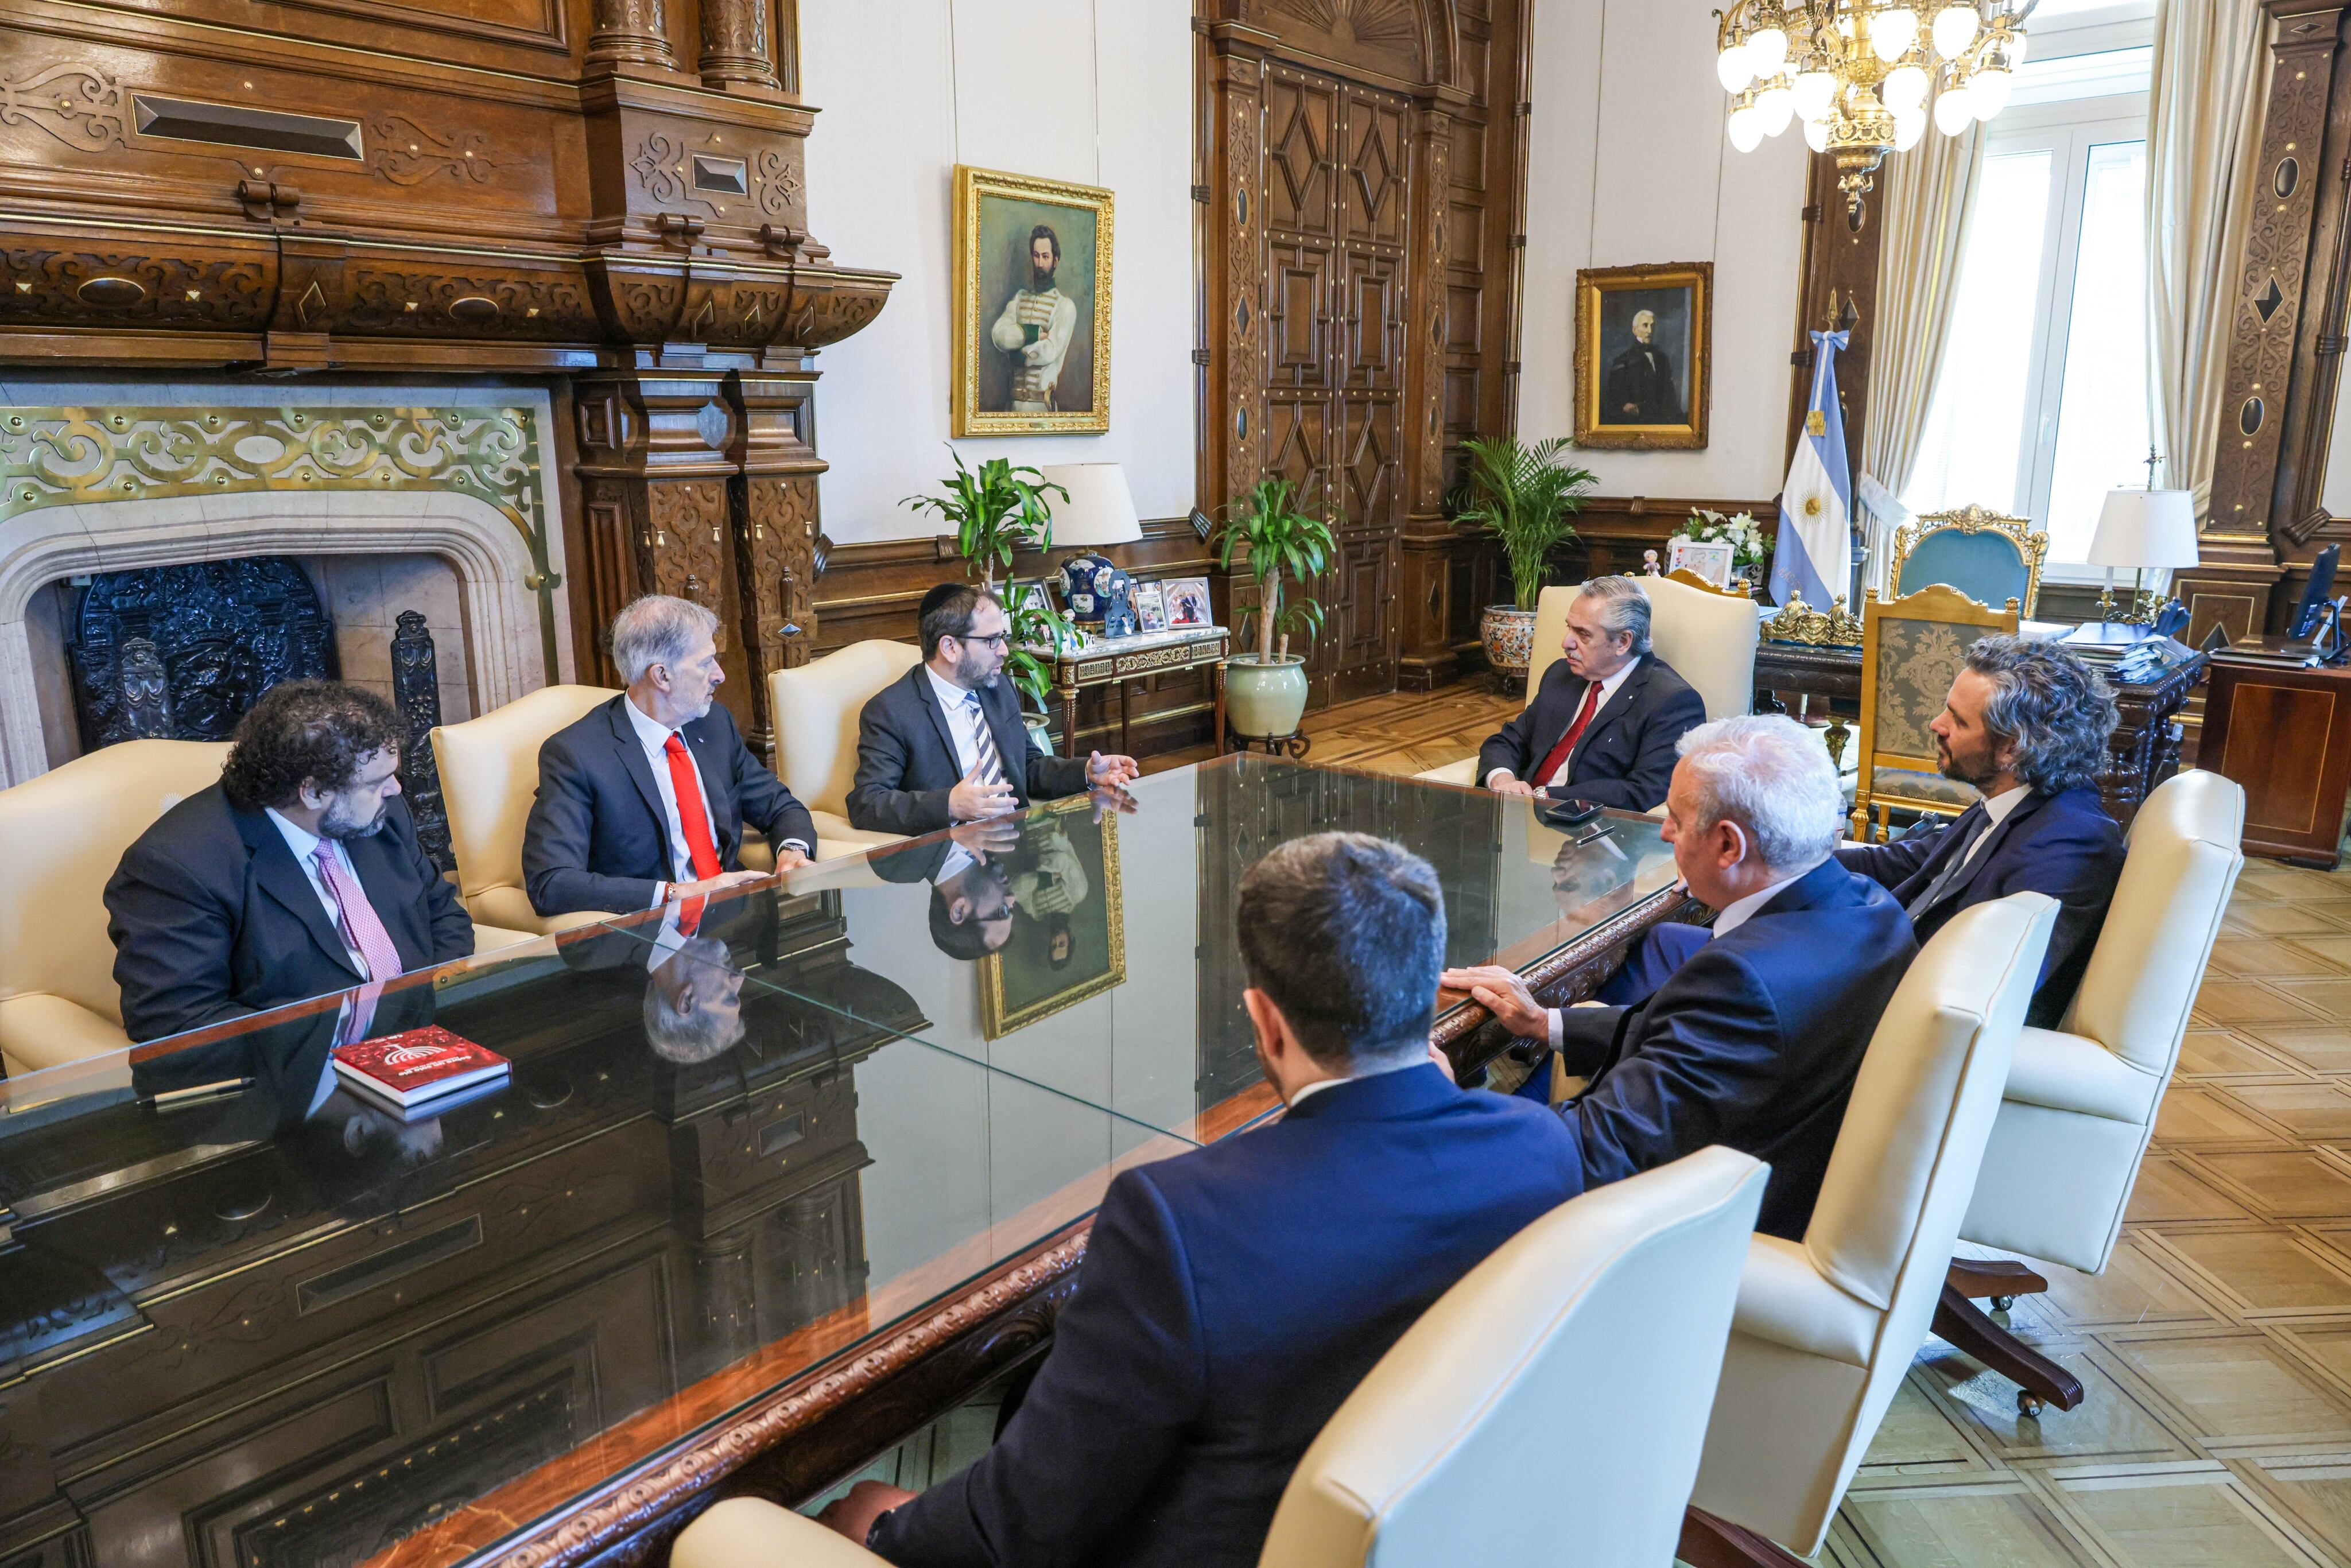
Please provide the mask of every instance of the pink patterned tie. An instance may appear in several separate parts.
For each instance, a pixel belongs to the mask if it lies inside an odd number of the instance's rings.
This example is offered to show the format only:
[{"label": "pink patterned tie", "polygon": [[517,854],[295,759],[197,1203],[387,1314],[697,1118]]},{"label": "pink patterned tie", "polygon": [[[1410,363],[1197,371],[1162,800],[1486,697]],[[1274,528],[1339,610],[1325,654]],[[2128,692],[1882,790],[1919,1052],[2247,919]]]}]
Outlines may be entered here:
[{"label": "pink patterned tie", "polygon": [[390,980],[402,973],[403,965],[394,944],[354,875],[345,872],[328,842],[321,841],[313,854],[322,883],[339,908],[340,934],[346,945],[357,950],[365,961],[369,979],[379,982]]}]

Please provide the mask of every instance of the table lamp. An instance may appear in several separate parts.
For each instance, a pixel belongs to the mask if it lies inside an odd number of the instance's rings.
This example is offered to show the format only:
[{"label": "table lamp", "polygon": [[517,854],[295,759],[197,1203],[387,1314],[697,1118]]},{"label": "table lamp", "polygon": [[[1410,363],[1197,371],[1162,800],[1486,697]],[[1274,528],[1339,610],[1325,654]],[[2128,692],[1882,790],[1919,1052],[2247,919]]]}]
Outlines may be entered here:
[{"label": "table lamp", "polygon": [[[2143,570],[2192,567],[2199,563],[2193,493],[2185,490],[2112,490],[2106,496],[2086,558],[2087,563],[2105,568],[2105,588],[2099,601],[2103,621],[2111,623],[2119,618],[2132,624],[2150,624],[2160,608],[2160,596],[2141,591]],[[2127,566],[2134,570],[2133,600],[2128,613],[2118,617],[2113,596],[2114,570]]]},{"label": "table lamp", "polygon": [[1046,492],[1054,547],[1075,547],[1059,569],[1069,612],[1074,621],[1086,625],[1099,624],[1107,638],[1132,634],[1136,630],[1128,575],[1099,552],[1100,547],[1140,541],[1142,535],[1139,517],[1122,465],[1114,462],[1041,465],[1042,479],[1065,490],[1066,498]]}]

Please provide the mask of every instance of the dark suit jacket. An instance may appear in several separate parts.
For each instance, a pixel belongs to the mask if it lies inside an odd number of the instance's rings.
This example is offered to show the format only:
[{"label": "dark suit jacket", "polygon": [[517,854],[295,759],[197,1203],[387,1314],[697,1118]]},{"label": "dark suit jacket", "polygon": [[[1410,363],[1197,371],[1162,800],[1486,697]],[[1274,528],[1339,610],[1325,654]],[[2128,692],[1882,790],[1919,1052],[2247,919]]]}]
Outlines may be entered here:
[{"label": "dark suit jacket", "polygon": [[1908,920],[1891,894],[1830,859],[1785,887],[1736,929],[1700,946],[1647,1000],[1632,1008],[1570,1008],[1562,1019],[1565,1071],[1593,1078],[1587,1090],[1560,1111],[1579,1138],[1587,1184],[1595,1186],[1658,1166],[1714,1143],[1729,1145],[1771,1164],[1758,1228],[1797,1240],[1809,1219],[1860,1063],[1881,1014],[1917,950]]},{"label": "dark suit jacket", "polygon": [[[1682,423],[1684,414],[1679,387],[1667,353],[1654,342],[1646,349],[1636,342],[1619,352],[1612,361],[1604,382],[1600,411],[1600,423]],[[1634,404],[1635,413],[1625,413],[1625,404]]]},{"label": "dark suit jacket", "polygon": [[[1646,812],[1665,800],[1681,736],[1706,720],[1702,698],[1653,653],[1643,656],[1621,686],[1594,716],[1571,758],[1568,789],[1573,797],[1606,806]],[[1480,785],[1493,769],[1505,767],[1523,781],[1541,783],[1531,777],[1568,729],[1583,700],[1589,683],[1573,674],[1563,657],[1548,668],[1534,700],[1484,744],[1479,758],[1477,780]]]},{"label": "dark suit jacket", "polygon": [[[695,881],[692,866],[673,866],[666,819],[650,762],[625,710],[625,693],[548,738],[540,751],[538,787],[526,829],[522,862],[528,897],[542,916],[579,911],[625,913],[650,906],[657,883]],[[814,853],[817,839],[811,817],[775,774],[750,756],[729,712],[716,704],[705,716],[681,729],[697,768],[722,870],[739,871],[742,828],[747,820],[778,845],[796,839]]]},{"label": "dark suit jacket", "polygon": [[873,1544],[891,1563],[935,1568],[967,1564],[1254,1568],[1280,1495],[1303,1451],[1364,1375],[1436,1299],[1511,1235],[1583,1189],[1575,1146],[1551,1115],[1525,1101],[1459,1090],[1426,1064],[1319,1091],[1280,1122],[1115,1177],[1097,1215],[1073,1299],[1057,1323],[1052,1349],[1019,1408],[987,1456],[884,1519]]},{"label": "dark suit jacket", "polygon": [[[2061,907],[2026,1021],[2032,1027],[2053,1028],[2070,1004],[2089,960],[2121,872],[2126,848],[2121,829],[2106,811],[2097,788],[2085,785],[2052,795],[2029,794],[1995,827],[1971,861],[1930,905],[1912,918],[1921,946],[1962,909],[2022,891],[2039,892],[2058,900]],[[1880,845],[1848,845],[1837,851],[1840,862],[1886,887],[1904,908],[1929,888],[1985,810],[1980,802],[1938,830]]]},{"label": "dark suit jacket", "polygon": [[[104,891],[125,1030],[133,1040],[152,1040],[362,984],[324,906],[277,826],[264,812],[236,810],[217,783],[174,805],[130,847]],[[382,831],[345,844],[362,887],[398,950],[405,970],[471,955],[475,934],[454,890],[421,852],[404,800],[394,798]]]},{"label": "dark suit jacket", "polygon": [[[948,721],[925,665],[919,664],[869,700],[861,713],[858,768],[846,804],[850,822],[859,830],[917,835],[950,827],[949,793],[963,777]],[[1086,789],[1085,758],[1055,758],[1034,750],[1020,716],[1018,697],[1008,680],[1001,679],[981,694],[982,706],[1002,760],[1006,778],[1020,805],[1075,794]]]}]

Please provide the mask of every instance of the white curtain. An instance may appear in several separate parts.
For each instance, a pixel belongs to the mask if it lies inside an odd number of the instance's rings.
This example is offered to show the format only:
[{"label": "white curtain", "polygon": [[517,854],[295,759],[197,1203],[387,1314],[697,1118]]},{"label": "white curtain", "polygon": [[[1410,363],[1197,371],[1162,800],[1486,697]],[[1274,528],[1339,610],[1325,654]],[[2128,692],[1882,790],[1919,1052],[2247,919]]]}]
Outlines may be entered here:
[{"label": "white curtain", "polygon": [[[2150,427],[2174,487],[2193,490],[2199,517],[2207,513],[2219,446],[2229,334],[2236,299],[2235,270],[2252,200],[2266,89],[2266,23],[2258,0],[2159,0],[2156,24],[2147,164]],[[2314,147],[2303,160],[2304,180],[2323,178]]]},{"label": "white curtain", "polygon": [[[1983,164],[1984,128],[1976,124],[1956,138],[1932,131],[1910,152],[1890,154],[1879,175],[1886,193],[1876,219],[1883,226],[1862,468],[1897,500],[1910,480],[1950,332],[1967,231],[1974,208]],[[1887,590],[1887,556],[1895,521],[1871,511],[1865,516],[1865,585]]]}]

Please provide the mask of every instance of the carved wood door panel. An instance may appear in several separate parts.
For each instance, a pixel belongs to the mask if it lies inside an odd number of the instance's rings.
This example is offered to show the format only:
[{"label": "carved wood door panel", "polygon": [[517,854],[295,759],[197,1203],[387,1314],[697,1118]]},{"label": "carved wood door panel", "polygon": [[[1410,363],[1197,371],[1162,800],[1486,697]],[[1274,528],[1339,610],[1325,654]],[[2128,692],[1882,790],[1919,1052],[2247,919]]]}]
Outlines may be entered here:
[{"label": "carved wood door panel", "polygon": [[1272,232],[1329,239],[1336,235],[1337,151],[1340,84],[1332,78],[1278,65],[1268,70],[1266,79],[1264,193],[1267,229]]}]

